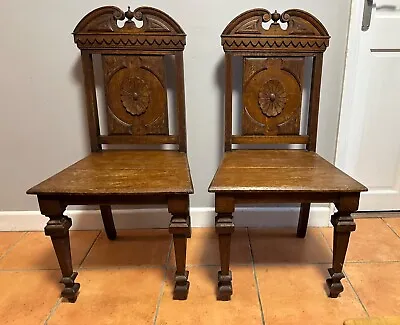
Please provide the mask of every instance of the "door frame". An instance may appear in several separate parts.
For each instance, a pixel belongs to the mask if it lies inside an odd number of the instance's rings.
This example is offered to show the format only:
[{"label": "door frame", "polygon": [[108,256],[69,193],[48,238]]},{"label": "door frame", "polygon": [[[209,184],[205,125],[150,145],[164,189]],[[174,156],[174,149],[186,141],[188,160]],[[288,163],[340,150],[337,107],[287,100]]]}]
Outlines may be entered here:
[{"label": "door frame", "polygon": [[362,33],[361,28],[364,4],[364,0],[351,0],[351,6],[349,28],[348,34],[344,74],[342,91],[342,95],[339,119],[339,123],[336,148],[335,165],[346,172],[351,172],[353,167],[354,162],[350,161],[348,155],[350,148],[348,139],[350,138],[354,141],[360,141],[363,129],[362,124],[354,125],[354,121],[359,120],[363,121],[365,110],[361,107],[357,107],[353,105],[354,97],[354,89],[357,81],[358,61],[360,49],[360,42]]}]

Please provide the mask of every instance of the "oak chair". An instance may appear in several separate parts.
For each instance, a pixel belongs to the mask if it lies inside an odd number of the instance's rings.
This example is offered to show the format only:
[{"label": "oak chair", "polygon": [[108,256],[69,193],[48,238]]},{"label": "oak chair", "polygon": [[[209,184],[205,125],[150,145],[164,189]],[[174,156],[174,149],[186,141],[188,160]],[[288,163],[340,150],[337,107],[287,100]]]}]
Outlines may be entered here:
[{"label": "oak chair", "polygon": [[[45,228],[45,234],[50,236],[61,268],[63,288],[62,296],[74,303],[81,285],[74,283],[78,273],[73,271],[70,248],[69,229],[72,224],[71,219],[63,214],[68,205],[85,204],[99,204],[107,236],[111,240],[117,238],[111,208],[111,204],[166,204],[172,216],[168,231],[173,234],[176,262],[174,299],[186,299],[189,287],[188,276],[186,269],[186,251],[187,239],[191,234],[189,210],[189,194],[194,193],[187,158],[183,58],[186,36],[181,27],[170,17],[158,9],[142,7],[124,12],[117,7],[107,6],[92,11],[81,20],[74,30],[74,40],[81,52],[91,150],[88,156],[27,191],[28,194],[36,194],[42,214],[50,218]],[[101,55],[106,102],[107,130],[105,135],[101,135],[95,85],[95,78],[92,57],[96,54]],[[171,135],[169,129],[167,101],[166,70],[166,56],[171,57],[175,73],[177,134]],[[130,150],[109,150],[103,145],[136,145],[142,149]],[[140,145],[159,145],[157,150],[145,150]],[[174,145],[175,150],[165,150],[164,144]],[[141,27],[137,27],[133,19],[144,22]],[[125,20],[123,27],[118,27],[117,20]]]},{"label": "oak chair", "polygon": [[[340,280],[344,277],[342,270],[350,234],[357,227],[350,214],[358,210],[360,191],[367,191],[365,187],[316,154],[316,142],[323,54],[329,44],[329,35],[324,26],[314,17],[305,11],[293,9],[280,14],[263,9],[254,9],[241,14],[231,21],[222,34],[222,45],[225,52],[225,151],[223,159],[209,187],[209,192],[215,193],[215,204],[216,214],[215,225],[219,240],[221,270],[218,274],[218,299],[229,300],[232,294],[232,275],[229,269],[231,235],[234,231],[233,214],[236,204],[245,203],[271,203],[296,202],[301,204],[297,233],[297,237],[305,237],[307,228],[311,202],[323,202],[334,203],[338,211],[330,218],[334,228],[333,265],[329,270],[330,278],[326,281],[329,287],[330,297],[336,297],[344,290]],[[232,56],[237,56],[241,59],[243,68],[242,83],[241,135],[232,135]],[[312,59],[312,72],[310,96],[308,106],[308,116],[301,113],[305,61]],[[303,149],[271,150],[273,149],[233,150],[232,146],[245,144],[269,145],[274,144],[287,145],[292,144],[303,145]],[[306,132],[300,132],[303,119],[307,127]],[[262,23],[270,23],[269,28],[265,29]]]}]

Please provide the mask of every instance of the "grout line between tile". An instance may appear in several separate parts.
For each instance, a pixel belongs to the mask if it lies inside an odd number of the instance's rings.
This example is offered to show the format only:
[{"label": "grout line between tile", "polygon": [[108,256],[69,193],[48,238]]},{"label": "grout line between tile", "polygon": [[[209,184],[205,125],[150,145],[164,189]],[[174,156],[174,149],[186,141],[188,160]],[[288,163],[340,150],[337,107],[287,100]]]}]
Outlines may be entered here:
[{"label": "grout line between tile", "polygon": [[265,325],[266,323],[261,299],[258,282],[255,265],[254,261],[254,257],[252,248],[250,236],[248,228],[246,228],[248,238],[248,242],[250,251],[251,259],[252,263],[251,263],[255,282],[258,300],[260,308],[261,317],[262,323],[262,325]]},{"label": "grout line between tile", "polygon": [[82,267],[78,269],[80,270],[87,271],[106,270],[110,270],[129,269],[144,269],[148,268],[153,269],[164,269],[166,268],[164,264],[145,264],[143,265],[113,265],[103,266],[95,267],[97,266],[89,267]]},{"label": "grout line between tile", "polygon": [[172,250],[173,245],[173,241],[171,238],[169,250],[167,255],[166,262],[164,266],[164,278],[161,286],[159,295],[156,307],[154,318],[153,325],[156,325],[158,315],[161,302],[163,296],[168,274],[168,265],[170,258],[170,257]]},{"label": "grout line between tile", "polygon": [[369,312],[368,314],[367,308],[366,308],[358,294],[353,285],[351,282],[351,281],[344,268],[342,272],[343,272],[348,282],[356,296],[359,302],[363,308],[366,313],[367,317],[370,317]]},{"label": "grout line between tile", "polygon": [[29,232],[25,232],[16,242],[12,245],[0,256],[0,260],[4,258],[23,238],[25,238]]},{"label": "grout line between tile", "polygon": [[394,230],[390,224],[386,222],[383,218],[381,218],[382,220],[393,233],[399,238],[400,238],[400,235]]},{"label": "grout line between tile", "polygon": [[400,261],[400,260],[396,260],[378,261],[369,260],[365,261],[351,261],[345,262],[345,266],[347,264],[376,264],[395,263],[399,263]]},{"label": "grout line between tile", "polygon": [[328,246],[329,249],[332,253],[333,255],[333,251],[329,243],[327,238],[325,236],[323,232],[324,231],[319,230],[321,235],[322,235],[323,238],[325,242]]},{"label": "grout line between tile", "polygon": [[49,320],[50,320],[50,319],[54,314],[60,304],[62,300],[62,298],[58,298],[57,302],[55,304],[50,311],[48,316],[44,322],[44,325],[47,325]]},{"label": "grout line between tile", "polygon": [[100,230],[97,235],[96,237],[90,246],[84,257],[78,267],[78,269],[81,269],[83,264],[90,252],[92,248],[95,244],[100,236],[100,235],[102,231]]}]

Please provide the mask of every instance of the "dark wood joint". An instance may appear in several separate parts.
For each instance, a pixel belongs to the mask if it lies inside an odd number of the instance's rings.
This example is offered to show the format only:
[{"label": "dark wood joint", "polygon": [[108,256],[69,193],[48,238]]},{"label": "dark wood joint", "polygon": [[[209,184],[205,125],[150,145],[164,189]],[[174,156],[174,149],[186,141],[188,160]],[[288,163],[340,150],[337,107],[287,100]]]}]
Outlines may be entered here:
[{"label": "dark wood joint", "polygon": [[45,227],[45,234],[46,236],[57,237],[65,237],[69,235],[69,230],[72,225],[72,220],[68,217],[63,215],[59,217],[52,216],[48,216],[51,218],[50,219]]},{"label": "dark wood joint", "polygon": [[188,239],[191,235],[190,216],[186,214],[175,214],[173,215],[172,215],[169,227],[169,232],[174,235],[181,235],[187,237]]},{"label": "dark wood joint", "polygon": [[218,213],[216,217],[215,218],[215,224],[216,232],[219,234],[232,234],[234,231],[235,226],[234,225],[233,221],[233,217],[231,213]]},{"label": "dark wood joint", "polygon": [[235,200],[233,196],[229,195],[222,194],[216,193],[215,196],[215,211],[218,213],[233,213],[235,208]]},{"label": "dark wood joint", "polygon": [[353,219],[351,215],[342,215],[338,212],[337,212],[333,214],[331,218],[331,222],[337,232],[351,232],[356,230],[356,224]]},{"label": "dark wood joint", "polygon": [[67,205],[62,202],[58,200],[54,199],[45,198],[41,196],[38,196],[38,201],[41,214],[49,217],[53,216],[57,217],[58,216],[62,216],[62,215],[65,210],[67,206]]},{"label": "dark wood joint", "polygon": [[189,213],[189,196],[187,195],[175,195],[168,197],[168,212],[172,214],[181,213]]}]

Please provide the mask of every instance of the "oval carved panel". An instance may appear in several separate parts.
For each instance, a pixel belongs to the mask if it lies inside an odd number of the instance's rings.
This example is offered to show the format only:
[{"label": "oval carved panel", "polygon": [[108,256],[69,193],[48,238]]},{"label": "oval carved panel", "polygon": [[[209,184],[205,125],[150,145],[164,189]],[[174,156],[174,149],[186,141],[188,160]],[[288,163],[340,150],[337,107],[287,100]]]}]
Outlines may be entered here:
[{"label": "oval carved panel", "polygon": [[245,135],[268,135],[291,134],[299,134],[302,90],[301,82],[303,65],[304,61],[290,58],[278,59],[273,58],[263,59],[258,59],[244,58],[243,83],[243,100],[242,133]]},{"label": "oval carved panel", "polygon": [[161,134],[168,134],[168,125],[167,98],[164,83],[164,67],[163,58],[155,56],[151,57],[106,56],[103,63],[103,67],[105,75],[107,103],[108,105],[108,134],[127,134],[138,135]]}]

